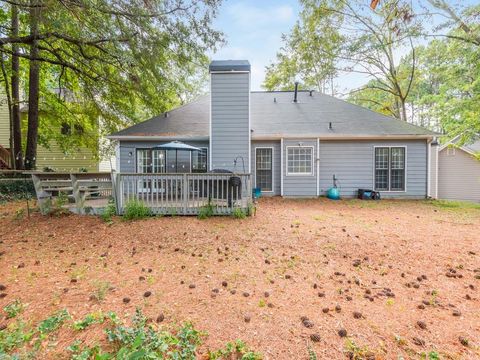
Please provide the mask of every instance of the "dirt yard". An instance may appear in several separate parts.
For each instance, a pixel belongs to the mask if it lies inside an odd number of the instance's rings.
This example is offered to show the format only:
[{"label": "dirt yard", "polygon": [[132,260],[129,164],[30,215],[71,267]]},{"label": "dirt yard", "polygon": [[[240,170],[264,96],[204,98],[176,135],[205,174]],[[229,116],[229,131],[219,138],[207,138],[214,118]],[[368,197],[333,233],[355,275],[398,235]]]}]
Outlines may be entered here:
[{"label": "dirt yard", "polygon": [[[309,359],[309,347],[321,359],[344,359],[350,357],[377,359],[480,359],[480,209],[449,208],[424,202],[384,200],[380,202],[262,199],[258,205],[256,216],[242,220],[222,217],[202,220],[192,217],[154,218],[132,222],[115,219],[113,224],[106,224],[100,218],[74,215],[43,217],[36,212],[29,218],[17,211],[24,203],[0,204],[0,284],[5,286],[0,303],[1,308],[17,299],[28,305],[21,316],[33,322],[40,320],[59,309],[66,308],[76,320],[95,311],[116,311],[119,315],[130,317],[138,306],[153,320],[163,313],[166,326],[192,320],[196,328],[209,332],[202,350],[219,347],[231,340],[241,339],[267,359]],[[72,329],[60,329],[55,343],[42,349],[42,358],[66,358],[69,353],[65,349],[73,340]],[[80,339],[91,342],[104,337],[100,327],[83,332]],[[1,316],[0,325],[11,322]],[[110,289],[100,294],[106,283]]]}]

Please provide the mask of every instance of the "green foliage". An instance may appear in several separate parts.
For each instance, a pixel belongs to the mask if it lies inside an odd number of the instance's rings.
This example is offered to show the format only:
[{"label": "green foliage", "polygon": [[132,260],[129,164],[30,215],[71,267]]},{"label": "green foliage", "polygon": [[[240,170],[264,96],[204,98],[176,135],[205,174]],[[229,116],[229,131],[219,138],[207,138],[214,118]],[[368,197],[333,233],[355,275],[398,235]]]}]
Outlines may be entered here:
[{"label": "green foliage", "polygon": [[[197,352],[204,334],[195,329],[190,323],[186,323],[179,327],[174,333],[160,329],[148,322],[141,310],[137,308],[131,326],[125,326],[114,312],[103,313],[99,312],[86,315],[83,319],[73,322],[72,328],[77,331],[82,331],[94,324],[101,324],[107,321],[109,325],[105,331],[108,341],[112,344],[108,348],[114,350],[107,353],[97,342],[92,346],[87,346],[80,339],[76,339],[67,349],[71,354],[71,360],[78,360],[137,359],[180,360],[196,360]],[[17,354],[25,353],[32,342],[34,351],[40,349],[41,343],[61,327],[66,321],[72,319],[66,310],[61,310],[39,323],[37,327],[31,328],[21,321],[11,323],[8,327],[0,332],[0,359],[36,358],[35,354],[30,352],[30,357],[23,357]],[[229,343],[222,349],[208,354],[210,359],[230,359],[234,355],[236,359],[251,360],[261,360],[261,355],[252,351],[241,341],[237,340],[233,343]]]},{"label": "green foliage", "polygon": [[101,216],[102,220],[105,222],[109,223],[112,221],[112,217],[116,215],[116,207],[115,203],[113,199],[110,199]]},{"label": "green foliage", "polygon": [[201,342],[201,333],[194,329],[191,324],[186,324],[180,328],[175,335],[168,332],[157,331],[147,323],[147,319],[138,308],[132,322],[132,327],[128,327],[120,325],[112,329],[107,329],[107,334],[108,340],[114,344],[117,350],[116,354],[116,358],[125,359],[138,359],[142,358],[149,359],[179,359],[192,360],[196,359],[196,351],[197,347]]},{"label": "green foliage", "polygon": [[[344,16],[339,13],[343,7],[338,1],[323,0],[319,1],[304,0],[302,3],[303,7],[300,13],[300,18],[288,35],[282,35],[283,46],[277,54],[277,61],[266,67],[266,75],[263,87],[269,90],[293,90],[295,80],[300,81],[300,89],[315,89],[321,92],[335,92],[332,80],[337,73],[336,61],[341,49],[341,44],[344,37],[340,32],[338,26]],[[334,13],[329,10],[333,7],[339,11]]]},{"label": "green foliage", "polygon": [[145,218],[151,216],[151,212],[149,208],[142,201],[138,200],[129,200],[125,205],[125,207],[123,217],[124,220],[136,220]]},{"label": "green foliage", "polygon": [[476,209],[480,210],[480,204],[475,203],[466,201],[462,201],[442,200],[427,200],[426,203],[436,207],[447,209],[457,209],[461,210],[466,209]]},{"label": "green foliage", "polygon": [[236,218],[237,219],[242,219],[246,218],[247,214],[247,210],[246,212],[244,209],[236,207],[236,208],[233,209],[232,213],[232,217]]},{"label": "green foliage", "polygon": [[31,179],[8,179],[0,177],[0,202],[16,200],[25,199],[30,199],[35,197],[35,192],[33,183]]},{"label": "green foliage", "polygon": [[217,350],[213,352],[208,352],[208,359],[211,360],[225,359],[225,360],[233,358],[237,359],[246,360],[261,360],[262,358],[261,354],[252,351],[248,348],[244,342],[240,340],[236,340],[235,342],[231,342],[227,343],[225,347],[222,349]]},{"label": "green foliage", "polygon": [[206,219],[210,217],[214,216],[214,209],[213,205],[209,202],[207,205],[203,206],[199,209],[198,216],[199,219]]},{"label": "green foliage", "polygon": [[93,313],[86,315],[84,319],[77,321],[76,320],[73,324],[73,328],[78,331],[86,329],[88,327],[93,324],[102,323],[104,322],[105,318],[108,318],[108,315],[106,315],[101,312],[96,312],[98,313]]},{"label": "green foliage", "polygon": [[0,359],[4,357],[2,356],[9,353],[13,350],[16,349],[32,339],[34,333],[25,323],[20,321],[12,324],[6,329],[0,331]]},{"label": "green foliage", "polygon": [[308,348],[309,360],[317,360],[317,355],[316,353],[311,346],[308,346]]},{"label": "green foliage", "polygon": [[23,303],[20,300],[16,299],[15,301],[5,306],[3,309],[7,314],[6,318],[8,319],[16,317],[19,314],[23,311],[25,307]]},{"label": "green foliage", "polygon": [[67,319],[70,319],[70,315],[66,309],[64,309],[57,312],[53,315],[49,317],[41,322],[40,323],[37,328],[38,332],[42,335],[48,334],[55,331],[59,329]]},{"label": "green foliage", "polygon": [[57,208],[61,208],[67,204],[68,204],[68,196],[66,192],[62,191],[61,190],[58,194],[58,195],[55,200],[55,204]]}]

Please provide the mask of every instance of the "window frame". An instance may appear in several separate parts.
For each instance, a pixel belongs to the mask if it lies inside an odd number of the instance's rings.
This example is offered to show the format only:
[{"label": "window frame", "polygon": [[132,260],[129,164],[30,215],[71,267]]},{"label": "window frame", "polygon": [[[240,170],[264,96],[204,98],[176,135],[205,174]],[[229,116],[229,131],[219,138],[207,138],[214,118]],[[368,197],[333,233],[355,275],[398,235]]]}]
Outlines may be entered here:
[{"label": "window frame", "polygon": [[[285,167],[285,175],[288,176],[315,176],[314,165],[315,147],[313,146],[305,146],[294,145],[290,146],[286,146]],[[289,155],[288,151],[292,148],[307,149],[311,149],[311,172],[307,173],[293,173],[289,172],[288,159]]]},{"label": "window frame", "polygon": [[[408,160],[407,151],[407,145],[375,145],[373,149],[373,183],[372,187],[374,191],[378,191],[384,193],[407,193],[407,171],[408,167],[407,158]],[[391,173],[392,169],[391,164],[391,152],[392,148],[404,148],[404,190],[391,190]],[[388,186],[389,190],[377,190],[376,185],[376,148],[388,148]]]},{"label": "window frame", "polygon": [[272,179],[272,183],[271,187],[273,189],[268,191],[266,190],[262,190],[262,193],[272,193],[275,191],[275,187],[274,182],[275,184],[274,175],[274,147],[270,146],[257,146],[259,147],[255,147],[254,170],[255,178],[255,187],[258,187],[257,182],[257,149],[271,149],[271,167]]},{"label": "window frame", "polygon": [[[135,168],[135,173],[139,174],[143,174],[139,172],[138,171],[138,151],[146,151],[144,150],[150,151],[150,155],[152,160],[152,164],[151,166],[153,171],[153,153],[154,149],[153,148],[149,148],[139,147],[140,148],[135,148],[134,154]],[[160,174],[162,174],[167,173],[167,156],[168,152],[165,150],[156,149],[154,150],[162,151],[164,152],[165,172]],[[148,173],[149,172],[145,173],[144,174],[153,174],[155,174],[152,172]]]},{"label": "window frame", "polygon": [[206,164],[205,171],[200,172],[194,171],[193,166],[193,153],[196,151],[190,151],[190,173],[197,173],[199,174],[208,172],[209,160],[209,148],[204,146],[198,148],[206,151]]}]

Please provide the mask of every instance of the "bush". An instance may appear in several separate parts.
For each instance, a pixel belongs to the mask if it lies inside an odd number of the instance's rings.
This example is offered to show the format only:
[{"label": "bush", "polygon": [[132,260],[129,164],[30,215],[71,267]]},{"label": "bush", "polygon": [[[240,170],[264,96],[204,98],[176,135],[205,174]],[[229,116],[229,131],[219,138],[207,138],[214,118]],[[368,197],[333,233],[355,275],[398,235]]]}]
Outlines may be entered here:
[{"label": "bush", "polygon": [[247,214],[247,212],[240,208],[234,208],[232,213],[232,217],[233,217],[237,219],[242,219],[246,218]]},{"label": "bush", "polygon": [[32,179],[23,179],[15,178],[9,179],[0,177],[0,201],[8,201],[24,199],[28,198],[29,199],[35,197],[35,191]]},{"label": "bush", "polygon": [[123,217],[124,220],[134,220],[141,219],[146,217],[151,216],[151,212],[149,208],[141,201],[137,200],[131,200],[126,203],[124,212]]},{"label": "bush", "polygon": [[110,223],[112,220],[112,216],[116,215],[116,208],[115,203],[113,199],[112,199],[110,200],[109,200],[108,204],[101,215],[101,217],[105,222]]},{"label": "bush", "polygon": [[214,211],[213,204],[212,206],[209,202],[207,205],[203,206],[199,209],[198,216],[199,219],[205,219],[213,216],[214,215]]}]

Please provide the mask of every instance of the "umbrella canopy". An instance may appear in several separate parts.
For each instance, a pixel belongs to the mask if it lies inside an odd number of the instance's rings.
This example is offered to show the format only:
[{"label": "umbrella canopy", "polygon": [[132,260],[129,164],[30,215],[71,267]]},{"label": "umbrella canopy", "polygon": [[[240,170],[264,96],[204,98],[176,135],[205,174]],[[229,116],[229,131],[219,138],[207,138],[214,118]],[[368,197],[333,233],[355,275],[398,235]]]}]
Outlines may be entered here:
[{"label": "umbrella canopy", "polygon": [[201,149],[184,143],[179,141],[173,141],[168,143],[157,146],[153,149],[170,150],[177,150],[182,151],[180,150],[189,151],[201,151]]}]

